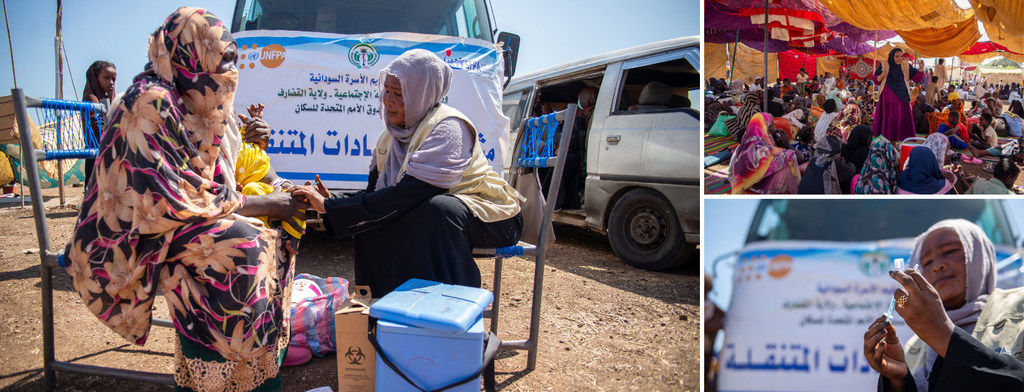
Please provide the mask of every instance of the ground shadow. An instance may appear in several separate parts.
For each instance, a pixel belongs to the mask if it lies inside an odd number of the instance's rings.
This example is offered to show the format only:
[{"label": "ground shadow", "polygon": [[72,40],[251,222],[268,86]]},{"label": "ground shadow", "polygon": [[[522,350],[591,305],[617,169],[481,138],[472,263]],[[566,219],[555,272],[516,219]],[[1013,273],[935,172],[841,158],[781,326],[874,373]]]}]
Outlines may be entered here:
[{"label": "ground shadow", "polygon": [[590,249],[605,252],[613,257],[590,260],[563,256],[556,251],[548,251],[547,265],[610,286],[639,295],[663,301],[667,303],[699,305],[699,297],[684,293],[699,293],[699,280],[695,278],[700,276],[699,252],[695,252],[682,266],[674,270],[658,272],[635,268],[616,258],[606,236],[587,229],[574,226],[554,223],[556,245],[569,253],[574,249]]}]

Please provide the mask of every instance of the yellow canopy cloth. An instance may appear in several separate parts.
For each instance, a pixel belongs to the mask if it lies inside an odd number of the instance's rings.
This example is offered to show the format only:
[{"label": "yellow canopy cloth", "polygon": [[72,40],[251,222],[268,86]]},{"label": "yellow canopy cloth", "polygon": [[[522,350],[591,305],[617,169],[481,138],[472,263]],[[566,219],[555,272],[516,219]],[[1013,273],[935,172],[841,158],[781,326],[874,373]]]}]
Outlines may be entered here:
[{"label": "yellow canopy cloth", "polygon": [[964,21],[973,15],[974,10],[963,10],[952,0],[820,0],[820,3],[826,7],[842,20],[859,28],[870,30],[913,30],[946,26]]},{"label": "yellow canopy cloth", "polygon": [[918,53],[918,57],[949,57],[956,56],[968,50],[981,38],[981,34],[977,27],[977,19],[973,15],[965,21],[952,24],[945,27],[895,31],[905,40],[908,46]]},{"label": "yellow canopy cloth", "polygon": [[[741,80],[748,84],[752,83],[756,78],[764,76],[764,53],[743,44],[727,44],[727,53],[732,60],[732,52],[734,45],[737,49],[736,51],[734,73],[734,80]],[[769,83],[774,83],[774,79],[778,77],[778,53],[768,53],[768,74]]]},{"label": "yellow canopy cloth", "polygon": [[705,58],[704,63],[705,68],[704,71],[707,78],[726,78],[728,69],[726,64],[729,57],[726,48],[726,44],[716,43],[705,43],[704,48],[704,54]]},{"label": "yellow canopy cloth", "polygon": [[993,24],[982,20],[982,23],[990,40],[1004,46],[1009,50],[1018,53],[1024,53],[1024,36],[1015,36]]},{"label": "yellow canopy cloth", "polygon": [[979,20],[986,24],[986,28],[988,31],[989,25],[1002,30],[1009,36],[1014,36],[1020,38],[1024,38],[1024,0],[969,0]]},{"label": "yellow canopy cloth", "polygon": [[829,72],[834,75],[838,75],[843,61],[835,56],[824,56],[816,58],[816,74],[820,75],[824,75],[825,72]]}]

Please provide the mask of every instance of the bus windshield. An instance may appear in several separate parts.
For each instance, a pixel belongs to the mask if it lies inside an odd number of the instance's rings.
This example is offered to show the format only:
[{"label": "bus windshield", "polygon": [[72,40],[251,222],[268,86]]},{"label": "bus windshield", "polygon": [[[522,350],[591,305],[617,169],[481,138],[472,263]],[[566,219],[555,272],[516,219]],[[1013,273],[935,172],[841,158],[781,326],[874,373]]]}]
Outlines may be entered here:
[{"label": "bus windshield", "polygon": [[1008,220],[1007,212],[997,200],[968,199],[964,200],[822,200],[797,199],[793,200],[765,200],[761,202],[748,233],[747,242],[779,240],[811,240],[853,242],[916,237],[940,219],[962,218],[978,224],[996,245],[1015,245],[1016,239]]},{"label": "bus windshield", "polygon": [[405,32],[474,38],[492,42],[492,28],[484,0],[237,0],[232,25],[232,32],[252,30],[284,30],[350,34],[359,34],[393,32]]}]

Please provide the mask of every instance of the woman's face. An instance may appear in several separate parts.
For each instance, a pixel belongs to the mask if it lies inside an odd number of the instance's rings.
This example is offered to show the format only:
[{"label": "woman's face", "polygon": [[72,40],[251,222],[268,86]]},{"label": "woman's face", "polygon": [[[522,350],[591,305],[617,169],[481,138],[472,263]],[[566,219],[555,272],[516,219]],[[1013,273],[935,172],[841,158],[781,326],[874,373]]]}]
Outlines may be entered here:
[{"label": "woman's face", "polygon": [[951,228],[943,228],[933,232],[926,237],[922,246],[922,254],[920,260],[921,272],[924,277],[936,290],[946,310],[956,309],[964,305],[966,301],[966,261],[963,246],[955,230]]},{"label": "woman's face", "polygon": [[404,101],[401,84],[399,79],[392,75],[387,75],[384,85],[384,94],[382,98],[388,123],[396,126],[405,127],[405,110]]},{"label": "woman's face", "polygon": [[238,59],[237,45],[235,43],[231,43],[226,49],[222,57],[221,63],[218,66],[216,73],[221,74],[226,73],[236,68],[236,64]]},{"label": "woman's face", "polygon": [[902,51],[897,51],[894,56],[894,61],[896,65],[898,65],[902,64],[903,60],[903,55]]},{"label": "woman's face", "polygon": [[114,89],[116,80],[116,70],[112,67],[106,67],[101,69],[98,76],[99,83],[101,88],[108,93],[112,93]]}]

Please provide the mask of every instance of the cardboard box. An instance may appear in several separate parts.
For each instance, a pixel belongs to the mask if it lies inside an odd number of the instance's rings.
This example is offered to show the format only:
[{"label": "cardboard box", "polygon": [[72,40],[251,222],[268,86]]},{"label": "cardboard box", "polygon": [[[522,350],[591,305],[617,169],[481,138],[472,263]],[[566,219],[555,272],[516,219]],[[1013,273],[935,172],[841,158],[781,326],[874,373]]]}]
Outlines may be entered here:
[{"label": "cardboard box", "polygon": [[376,353],[367,336],[369,327],[369,308],[373,301],[368,286],[356,286],[355,294],[343,303],[339,310],[335,314],[335,323],[339,392],[371,392],[375,391]]}]

